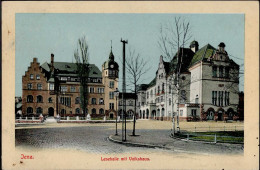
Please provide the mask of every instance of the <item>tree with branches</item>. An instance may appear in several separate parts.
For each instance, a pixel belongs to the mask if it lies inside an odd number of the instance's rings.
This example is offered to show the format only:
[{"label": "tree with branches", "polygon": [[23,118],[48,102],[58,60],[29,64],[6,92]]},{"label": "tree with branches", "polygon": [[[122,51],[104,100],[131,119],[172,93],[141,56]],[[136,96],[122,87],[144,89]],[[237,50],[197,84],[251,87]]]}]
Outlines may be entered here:
[{"label": "tree with branches", "polygon": [[[161,25],[160,30],[160,34],[158,42],[159,47],[164,55],[165,56],[166,56],[170,63],[169,67],[170,67],[169,81],[168,82],[170,87],[174,87],[170,91],[171,98],[172,100],[172,112],[174,112],[173,109],[173,102],[174,104],[173,96],[177,94],[177,99],[176,97],[177,103],[177,131],[179,131],[179,104],[180,100],[183,95],[180,95],[180,91],[181,87],[180,79],[181,73],[183,69],[182,67],[185,62],[186,59],[184,53],[184,49],[185,45],[189,42],[192,37],[190,23],[184,19],[180,17],[175,17],[173,22],[168,23],[164,25]],[[174,117],[175,115],[173,113],[173,134],[172,132],[173,136],[175,132],[175,121]]]},{"label": "tree with branches", "polygon": [[86,112],[88,101],[88,84],[89,64],[89,49],[88,44],[86,40],[85,36],[79,39],[78,40],[77,48],[74,52],[74,57],[76,61],[77,71],[77,73],[80,79],[80,102],[84,117],[86,117]]},{"label": "tree with branches", "polygon": [[135,51],[130,49],[128,54],[126,58],[126,67],[130,84],[134,85],[133,86],[133,91],[135,95],[135,100],[134,117],[133,130],[132,135],[135,136],[135,126],[136,122],[137,104],[137,86],[140,82],[141,78],[149,69],[147,66],[148,61],[146,61],[139,55],[141,54],[136,54],[136,52]]}]

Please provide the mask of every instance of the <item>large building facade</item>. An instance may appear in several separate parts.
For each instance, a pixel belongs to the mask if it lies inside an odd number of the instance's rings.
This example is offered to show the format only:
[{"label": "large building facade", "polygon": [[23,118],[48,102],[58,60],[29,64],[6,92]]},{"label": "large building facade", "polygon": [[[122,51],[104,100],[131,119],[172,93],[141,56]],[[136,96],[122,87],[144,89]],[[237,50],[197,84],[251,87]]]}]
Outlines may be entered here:
[{"label": "large building facade", "polygon": [[[64,116],[83,116],[83,110],[81,106],[81,95],[80,90],[82,89],[80,85],[80,78],[77,73],[77,67],[76,63],[58,62],[54,61],[54,55],[52,54],[50,63],[46,62],[41,65],[38,63],[37,58],[34,58],[22,79],[22,104],[23,106],[22,111],[23,115],[32,116],[38,116],[41,114],[45,116],[52,116],[56,117],[57,115]],[[111,48],[109,58],[102,66],[102,71],[99,70],[98,67],[93,64],[89,64],[88,78],[87,83],[88,90],[87,97],[87,113],[94,117],[101,117],[116,113],[115,107],[116,101],[114,94],[114,92],[118,85],[119,66],[114,60],[114,56]]]},{"label": "large building facade", "polygon": [[238,119],[239,89],[239,66],[233,60],[229,58],[228,54],[225,50],[225,45],[222,41],[219,45],[217,49],[208,44],[199,49],[199,45],[197,41],[192,41],[189,48],[179,48],[179,54],[183,59],[180,70],[179,83],[176,83],[177,74],[176,73],[177,53],[170,62],[165,62],[161,55],[155,78],[148,84],[143,84],[139,86],[138,99],[138,103],[140,107],[139,113],[139,117],[145,119],[171,120],[173,115],[177,116],[178,114],[180,120],[221,120]]}]

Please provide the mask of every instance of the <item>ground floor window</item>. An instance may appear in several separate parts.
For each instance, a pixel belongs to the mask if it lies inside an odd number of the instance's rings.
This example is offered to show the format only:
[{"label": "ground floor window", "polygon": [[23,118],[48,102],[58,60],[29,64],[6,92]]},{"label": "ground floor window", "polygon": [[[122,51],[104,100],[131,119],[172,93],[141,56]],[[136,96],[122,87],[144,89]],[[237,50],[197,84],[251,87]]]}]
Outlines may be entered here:
[{"label": "ground floor window", "polygon": [[33,113],[33,108],[32,107],[28,107],[27,110],[28,115],[29,113]]},{"label": "ground floor window", "polygon": [[38,107],[36,112],[38,113],[36,114],[42,114],[42,108],[40,107]]},{"label": "ground floor window", "polygon": [[99,114],[104,114],[104,109],[100,109],[99,112]]},{"label": "ground floor window", "polygon": [[75,112],[76,114],[80,114],[80,109],[78,108],[76,108]]},{"label": "ground floor window", "polygon": [[192,110],[191,114],[192,112],[192,117],[196,117],[196,109],[192,109],[191,112]]},{"label": "ground floor window", "polygon": [[183,116],[183,110],[180,110],[180,116]]}]

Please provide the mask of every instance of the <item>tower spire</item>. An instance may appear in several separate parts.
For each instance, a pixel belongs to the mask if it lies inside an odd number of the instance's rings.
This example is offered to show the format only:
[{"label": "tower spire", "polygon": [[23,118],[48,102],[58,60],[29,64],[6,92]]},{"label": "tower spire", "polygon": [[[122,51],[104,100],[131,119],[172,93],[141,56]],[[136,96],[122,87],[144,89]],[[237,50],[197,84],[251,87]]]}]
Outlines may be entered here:
[{"label": "tower spire", "polygon": [[111,41],[111,52],[112,50],[112,39]]}]

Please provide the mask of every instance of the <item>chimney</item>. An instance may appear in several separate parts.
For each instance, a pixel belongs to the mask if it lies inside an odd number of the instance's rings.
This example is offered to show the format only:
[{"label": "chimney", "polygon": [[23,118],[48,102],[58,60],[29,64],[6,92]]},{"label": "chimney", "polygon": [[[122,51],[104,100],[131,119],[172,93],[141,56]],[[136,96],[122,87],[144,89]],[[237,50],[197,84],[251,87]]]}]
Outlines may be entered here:
[{"label": "chimney", "polygon": [[51,73],[54,69],[54,54],[51,54]]}]

